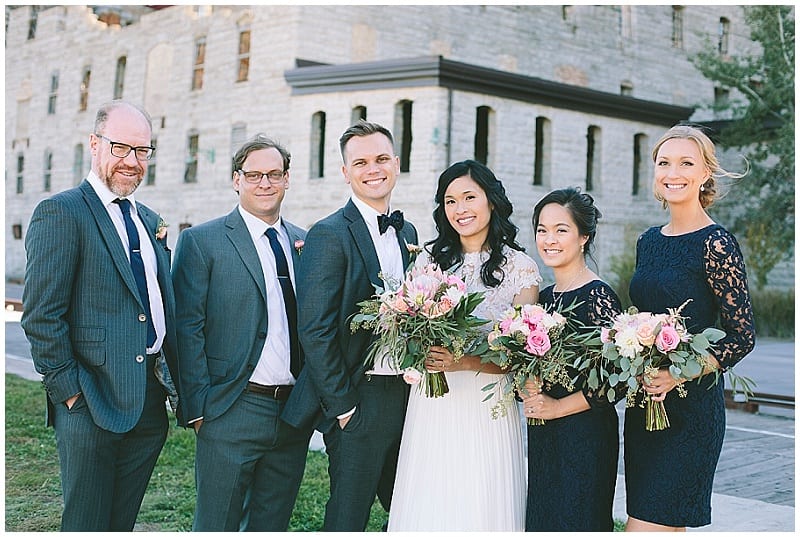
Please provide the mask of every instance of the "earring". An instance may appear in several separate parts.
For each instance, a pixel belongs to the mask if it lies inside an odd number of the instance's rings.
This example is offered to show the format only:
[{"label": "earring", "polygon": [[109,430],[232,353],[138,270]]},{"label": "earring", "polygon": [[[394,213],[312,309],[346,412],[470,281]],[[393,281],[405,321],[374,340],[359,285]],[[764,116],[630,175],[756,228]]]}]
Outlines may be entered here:
[{"label": "earring", "polygon": [[584,246],[585,245],[581,244],[580,250],[583,255],[584,252]]},{"label": "earring", "polygon": [[699,188],[700,192],[704,192],[705,190],[705,189],[704,185],[701,185],[700,190]]}]

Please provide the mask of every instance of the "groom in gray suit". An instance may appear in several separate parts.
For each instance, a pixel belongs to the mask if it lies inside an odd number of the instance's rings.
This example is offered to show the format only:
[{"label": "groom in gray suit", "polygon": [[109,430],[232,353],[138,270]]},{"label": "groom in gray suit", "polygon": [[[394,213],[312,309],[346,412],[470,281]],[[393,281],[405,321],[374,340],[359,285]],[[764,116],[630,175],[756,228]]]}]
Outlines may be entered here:
[{"label": "groom in gray suit", "polygon": [[376,286],[385,286],[378,273],[401,280],[409,263],[409,245],[417,242],[417,230],[396,211],[389,215],[390,197],[400,171],[400,162],[394,151],[392,135],[387,129],[374,123],[360,122],[346,130],[340,139],[344,178],[352,190],[352,197],[345,206],[316,224],[309,230],[298,280],[301,342],[306,352],[307,363],[282,418],[298,428],[313,424],[323,433],[329,460],[331,495],[327,503],[323,531],[364,531],[376,493],[385,510],[389,510],[409,389],[396,369],[389,363],[364,364],[365,357],[373,336],[366,331],[350,332],[350,317],[358,310],[357,303],[374,296]]},{"label": "groom in gray suit", "polygon": [[164,222],[153,211],[134,200],[133,194],[142,180],[153,152],[150,117],[141,109],[123,101],[112,101],[99,108],[90,140],[92,171],[80,185],[43,201],[34,210],[26,238],[27,263],[24,289],[22,326],[30,343],[35,368],[42,374],[47,395],[48,425],[54,426],[59,455],[64,504],[61,531],[132,531],[150,477],[166,438],[168,423],[165,406],[167,392],[158,379],[165,380],[168,373],[179,382],[175,349],[174,316],[175,308]]},{"label": "groom in gray suit", "polygon": [[306,232],[282,218],[279,211],[289,184],[290,155],[284,147],[260,134],[239,148],[234,157],[233,187],[239,196],[239,205],[228,215],[182,231],[176,247],[173,276],[176,293],[179,358],[185,416],[197,434],[195,470],[197,498],[193,530],[198,531],[286,531],[304,471],[312,427],[291,427],[278,418],[301,370],[303,358],[297,335],[297,308],[293,282]]}]

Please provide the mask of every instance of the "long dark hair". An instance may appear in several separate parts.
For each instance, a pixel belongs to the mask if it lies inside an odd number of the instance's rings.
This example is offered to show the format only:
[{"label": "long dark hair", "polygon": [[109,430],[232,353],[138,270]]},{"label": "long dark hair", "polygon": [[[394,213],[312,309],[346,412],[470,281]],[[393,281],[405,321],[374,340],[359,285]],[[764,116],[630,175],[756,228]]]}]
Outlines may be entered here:
[{"label": "long dark hair", "polygon": [[451,225],[447,218],[444,207],[444,196],[449,185],[457,178],[467,176],[473,179],[486,194],[491,211],[487,240],[489,248],[489,257],[481,268],[481,280],[488,287],[496,287],[503,281],[505,274],[502,268],[507,259],[503,252],[503,244],[519,252],[525,249],[515,241],[518,229],[509,219],[513,209],[502,184],[488,167],[474,160],[465,160],[451,165],[440,175],[435,199],[437,205],[433,212],[433,216],[438,236],[425,244],[433,259],[442,269],[452,269],[463,262],[464,256],[459,235]]}]

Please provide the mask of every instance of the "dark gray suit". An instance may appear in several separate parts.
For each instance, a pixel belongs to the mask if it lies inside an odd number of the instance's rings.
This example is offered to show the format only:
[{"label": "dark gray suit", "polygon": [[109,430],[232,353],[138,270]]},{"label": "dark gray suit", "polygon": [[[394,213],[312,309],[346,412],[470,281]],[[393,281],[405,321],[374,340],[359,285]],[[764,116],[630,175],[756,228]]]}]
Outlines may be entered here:
[{"label": "dark gray suit", "polygon": [[[176,293],[181,395],[187,421],[204,418],[197,439],[196,474],[198,493],[194,529],[200,531],[235,531],[241,529],[260,531],[286,531],[304,470],[311,427],[293,428],[278,420],[286,402],[245,391],[265,345],[268,325],[267,296],[263,269],[250,233],[237,207],[228,215],[182,231],[176,247],[173,276]],[[282,220],[291,244],[305,237],[305,230]],[[295,270],[301,262],[297,249],[291,248]]]},{"label": "dark gray suit", "polygon": [[[374,296],[375,286],[385,285],[379,277],[380,265],[367,225],[357,207],[350,201],[343,208],[314,225],[306,238],[303,263],[298,274],[299,332],[306,357],[306,365],[288,402],[282,419],[296,426],[314,425],[323,432],[330,463],[331,493],[323,529],[337,531],[364,531],[376,493],[388,511],[408,393],[408,388],[399,377],[365,377],[365,357],[373,335],[363,330],[352,333],[350,327],[351,316],[358,310],[357,303]],[[404,267],[410,262],[407,245],[417,243],[417,231],[407,222],[397,234]],[[344,430],[339,428],[336,417],[357,408]]]},{"label": "dark gray suit", "polygon": [[[54,424],[59,451],[65,506],[62,518],[62,530],[131,530],[155,462],[166,438],[165,393],[153,375],[154,357],[146,357],[146,318],[130,264],[120,237],[99,197],[87,181],[40,203],[34,211],[26,238],[27,263],[24,293],[22,326],[30,342],[35,367],[42,375],[47,394],[49,426]],[[137,204],[137,211],[149,233],[140,240],[150,240],[156,253],[158,280],[164,305],[167,330],[162,349],[173,378],[178,379],[174,325],[175,301],[169,276],[170,254],[165,242],[154,239],[159,217],[144,205]],[[81,396],[69,411],[63,402],[80,392]]]}]

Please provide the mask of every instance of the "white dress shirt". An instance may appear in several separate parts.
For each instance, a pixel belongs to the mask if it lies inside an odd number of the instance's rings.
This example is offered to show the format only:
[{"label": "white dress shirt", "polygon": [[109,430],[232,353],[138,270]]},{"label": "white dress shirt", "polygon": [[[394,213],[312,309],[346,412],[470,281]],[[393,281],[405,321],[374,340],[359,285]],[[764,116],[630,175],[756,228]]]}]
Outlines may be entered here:
[{"label": "white dress shirt", "polygon": [[[165,316],[162,296],[157,277],[157,261],[151,238],[153,231],[146,229],[138,214],[137,208],[133,194],[127,197],[131,204],[131,216],[139,234],[141,254],[144,266],[149,298],[149,305],[156,334],[156,340],[153,346],[147,349],[147,354],[153,354],[161,350],[166,331]],[[114,201],[119,198],[108,187],[94,172],[90,171],[86,179],[99,197],[110,217],[122,242],[126,255],[130,262],[130,252],[128,236],[121,209]]]},{"label": "white dress shirt", "polygon": [[[403,260],[395,228],[391,226],[381,235],[378,224],[378,217],[380,213],[353,195],[352,200],[367,224],[380,264],[382,274],[398,281],[402,281],[404,276]],[[375,365],[366,373],[376,375],[396,375],[401,372],[391,362],[387,356],[383,360],[377,359]]]},{"label": "white dress shirt", "polygon": [[283,228],[281,219],[271,226],[239,206],[238,209],[248,229],[256,249],[261,265],[264,278],[267,298],[267,313],[268,319],[267,336],[258,363],[249,380],[262,385],[285,385],[294,384],[295,380],[290,371],[290,341],[289,330],[282,290],[278,279],[275,258],[265,233],[269,227],[273,227],[276,231],[288,263],[290,280],[295,287],[292,254],[288,234]]}]

